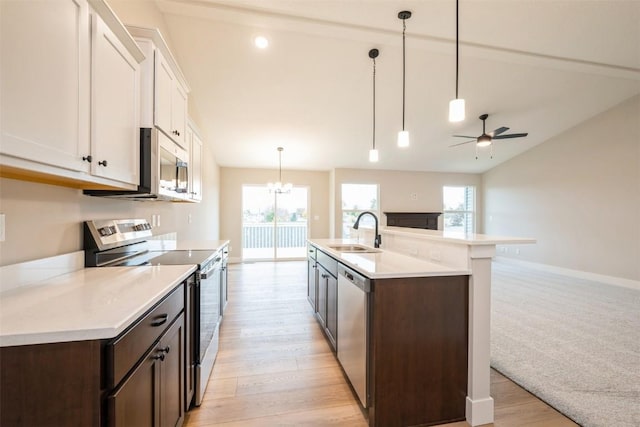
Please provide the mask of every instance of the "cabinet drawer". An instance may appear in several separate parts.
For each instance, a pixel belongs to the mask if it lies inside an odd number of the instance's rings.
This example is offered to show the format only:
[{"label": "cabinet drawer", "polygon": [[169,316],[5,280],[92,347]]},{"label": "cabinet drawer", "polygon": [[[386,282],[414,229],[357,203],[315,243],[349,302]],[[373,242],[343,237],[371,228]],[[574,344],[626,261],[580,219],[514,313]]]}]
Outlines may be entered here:
[{"label": "cabinet drawer", "polygon": [[338,272],[338,264],[337,260],[323,252],[319,250],[317,252],[317,262],[323,266],[327,272],[334,276],[333,277],[337,278]]},{"label": "cabinet drawer", "polygon": [[133,326],[106,346],[107,379],[107,388],[114,388],[137,363],[140,359],[182,311],[184,307],[184,286],[182,283],[149,312],[136,321]]}]

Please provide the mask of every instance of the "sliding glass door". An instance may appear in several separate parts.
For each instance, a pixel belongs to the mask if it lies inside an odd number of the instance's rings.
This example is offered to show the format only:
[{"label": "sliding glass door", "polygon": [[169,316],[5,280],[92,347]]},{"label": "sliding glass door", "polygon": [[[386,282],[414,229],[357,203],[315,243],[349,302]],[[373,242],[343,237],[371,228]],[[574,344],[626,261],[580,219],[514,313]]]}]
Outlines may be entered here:
[{"label": "sliding glass door", "polygon": [[306,254],[306,242],[308,231],[308,187],[295,187],[288,193],[271,193],[265,185],[243,185],[243,213],[242,230],[243,260],[267,260],[304,258]]}]

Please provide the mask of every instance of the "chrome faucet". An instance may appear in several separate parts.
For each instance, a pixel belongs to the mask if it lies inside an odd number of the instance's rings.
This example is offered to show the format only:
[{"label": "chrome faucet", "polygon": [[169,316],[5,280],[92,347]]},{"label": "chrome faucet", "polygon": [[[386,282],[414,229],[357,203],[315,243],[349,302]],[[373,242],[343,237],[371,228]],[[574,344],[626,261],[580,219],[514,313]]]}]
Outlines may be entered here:
[{"label": "chrome faucet", "polygon": [[357,218],[353,226],[353,228],[357,230],[359,228],[359,224],[360,220],[363,216],[367,214],[372,216],[374,218],[375,224],[375,231],[374,246],[375,248],[379,248],[381,243],[381,236],[378,232],[378,220],[377,216],[373,213],[369,211],[365,211],[360,214]]}]

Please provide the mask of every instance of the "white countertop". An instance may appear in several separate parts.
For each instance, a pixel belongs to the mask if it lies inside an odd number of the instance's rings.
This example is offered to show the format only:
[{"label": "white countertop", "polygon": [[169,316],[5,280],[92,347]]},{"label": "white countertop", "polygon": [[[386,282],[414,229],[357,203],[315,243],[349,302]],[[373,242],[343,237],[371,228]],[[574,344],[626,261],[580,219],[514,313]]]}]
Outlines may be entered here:
[{"label": "white countertop", "polygon": [[150,250],[212,250],[217,251],[229,244],[229,240],[186,240],[164,239],[149,239],[147,242]]},{"label": "white countertop", "polygon": [[0,346],[7,346],[113,338],[117,336],[195,270],[195,265],[169,266],[86,268],[0,293]]},{"label": "white countertop", "polygon": [[355,244],[362,245],[354,239],[309,239],[310,243],[333,257],[342,263],[371,279],[414,277],[465,275],[471,274],[470,270],[459,269],[415,258],[387,250],[382,249],[375,253],[359,253],[341,252],[331,249],[328,245]]},{"label": "white countertop", "polygon": [[427,240],[435,240],[458,244],[462,244],[471,246],[484,245],[526,244],[536,243],[536,239],[532,238],[513,237],[505,236],[494,236],[474,233],[448,232],[437,230],[415,229],[403,227],[386,227],[380,230],[380,234],[400,235],[426,239]]}]

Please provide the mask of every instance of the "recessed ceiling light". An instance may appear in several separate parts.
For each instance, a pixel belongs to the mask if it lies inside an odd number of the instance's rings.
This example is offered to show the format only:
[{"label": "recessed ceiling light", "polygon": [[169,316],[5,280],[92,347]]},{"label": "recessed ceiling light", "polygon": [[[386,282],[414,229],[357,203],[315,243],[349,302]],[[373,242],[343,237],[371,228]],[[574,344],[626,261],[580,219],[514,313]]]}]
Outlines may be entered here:
[{"label": "recessed ceiling light", "polygon": [[268,39],[266,37],[262,36],[258,36],[254,38],[254,43],[256,47],[261,49],[265,49],[268,47],[269,43]]}]

